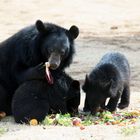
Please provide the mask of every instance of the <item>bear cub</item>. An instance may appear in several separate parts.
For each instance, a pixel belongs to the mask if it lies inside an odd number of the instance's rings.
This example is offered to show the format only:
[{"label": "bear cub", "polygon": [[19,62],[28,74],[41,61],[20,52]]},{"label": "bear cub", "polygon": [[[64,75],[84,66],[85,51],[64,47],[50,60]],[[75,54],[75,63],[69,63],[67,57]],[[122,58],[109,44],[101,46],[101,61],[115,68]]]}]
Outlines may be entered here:
[{"label": "bear cub", "polygon": [[[85,82],[82,88],[86,95],[84,107],[83,111],[91,111],[92,114],[95,114],[98,110],[99,108],[106,109],[112,112],[116,110],[117,104],[118,106],[118,108],[122,109],[129,106],[130,98],[130,85],[129,87],[130,79],[130,69],[128,61],[124,55],[120,53],[116,52],[110,52],[106,54],[105,54],[100,61],[92,71],[89,75],[86,75]],[[108,97],[109,99],[109,101],[107,105],[105,104]],[[121,99],[119,105],[118,103],[119,99]]]},{"label": "bear cub", "polygon": [[12,104],[12,111],[14,118],[17,123],[28,123],[32,119],[36,119],[40,122],[44,119],[47,114],[52,113],[63,113],[61,114],[69,113],[72,115],[78,113],[78,107],[80,103],[80,85],[79,81],[75,80],[74,80],[65,73],[63,71],[56,76],[55,77],[54,82],[52,85],[48,85],[47,81],[46,79],[38,80],[33,80],[27,81],[20,86],[19,87],[16,91],[13,97]]}]

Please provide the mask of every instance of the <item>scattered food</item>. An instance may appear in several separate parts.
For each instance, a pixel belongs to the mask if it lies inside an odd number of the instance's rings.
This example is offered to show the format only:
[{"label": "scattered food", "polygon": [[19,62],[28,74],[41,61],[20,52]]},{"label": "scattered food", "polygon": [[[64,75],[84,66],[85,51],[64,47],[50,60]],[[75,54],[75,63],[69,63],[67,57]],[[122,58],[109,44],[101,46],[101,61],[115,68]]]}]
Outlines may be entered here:
[{"label": "scattered food", "polygon": [[96,114],[97,118],[93,119],[96,121],[93,121],[93,124],[99,124],[114,125],[123,126],[131,124],[135,124],[133,123],[137,122],[138,119],[140,119],[140,111],[131,111],[123,112],[125,111],[119,112],[117,112],[113,114],[110,113],[112,112],[106,111],[105,112],[99,113]]},{"label": "scattered food", "polygon": [[98,112],[95,116],[89,115],[85,115],[81,114],[76,117],[71,117],[70,114],[64,114],[66,115],[58,114],[54,114],[46,116],[46,117],[43,122],[44,125],[54,125],[71,126],[79,126],[81,130],[85,129],[85,127],[83,126],[94,125],[102,124],[107,125],[113,125],[124,126],[132,124],[135,124],[139,119],[140,121],[140,111],[136,111],[138,110],[134,111],[130,111],[124,112],[125,111],[120,112],[120,111],[117,112],[112,114],[112,113],[108,111],[100,112],[102,113]]}]

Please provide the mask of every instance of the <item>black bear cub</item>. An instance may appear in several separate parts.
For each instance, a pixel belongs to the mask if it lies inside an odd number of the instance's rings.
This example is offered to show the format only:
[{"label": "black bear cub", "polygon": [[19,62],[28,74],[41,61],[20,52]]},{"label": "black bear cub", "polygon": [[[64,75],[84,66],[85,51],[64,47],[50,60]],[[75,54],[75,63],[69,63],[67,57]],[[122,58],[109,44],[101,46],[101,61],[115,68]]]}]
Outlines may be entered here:
[{"label": "black bear cub", "polygon": [[27,81],[20,86],[19,87],[16,91],[13,97],[12,104],[12,110],[14,118],[17,123],[28,123],[32,119],[36,119],[40,122],[44,119],[47,114],[52,113],[63,113],[61,114],[69,113],[72,115],[76,113],[78,113],[78,107],[80,103],[80,85],[78,81],[73,79],[63,72],[60,73],[56,76],[54,78],[54,84],[50,85],[49,86],[46,80],[47,79],[37,80],[33,80]]},{"label": "black bear cub", "polygon": [[[28,80],[35,79],[43,79],[41,78],[45,76],[45,67],[43,66],[45,62],[49,62],[50,64],[50,71],[56,74],[60,71],[62,71],[72,63],[73,56],[75,52],[74,44],[74,40],[76,39],[79,34],[79,30],[77,26],[72,26],[68,29],[66,29],[57,25],[49,23],[44,23],[40,20],[37,20],[35,24],[24,28],[4,41],[0,43],[0,111],[2,111],[9,115],[11,114],[11,102],[13,94],[20,84]],[[53,83],[53,77],[48,83]]]},{"label": "black bear cub", "polygon": [[[92,114],[95,114],[99,108],[107,109],[108,110],[112,112],[116,110],[117,104],[119,108],[122,109],[129,106],[130,94],[130,89],[129,85],[130,79],[130,69],[129,64],[126,58],[123,54],[116,52],[111,52],[106,54],[105,54],[100,61],[89,75],[86,76],[85,82],[82,88],[86,94],[85,102],[83,111],[91,111]],[[105,107],[105,103],[107,98],[110,98],[108,103]],[[119,105],[118,103],[119,99],[121,99]]]}]

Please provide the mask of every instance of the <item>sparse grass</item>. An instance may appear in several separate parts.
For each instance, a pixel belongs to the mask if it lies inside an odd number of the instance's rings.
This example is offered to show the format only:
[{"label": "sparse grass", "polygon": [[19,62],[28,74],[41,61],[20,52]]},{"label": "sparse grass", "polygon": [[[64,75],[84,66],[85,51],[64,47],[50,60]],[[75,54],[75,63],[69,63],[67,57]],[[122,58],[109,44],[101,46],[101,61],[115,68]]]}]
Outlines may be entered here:
[{"label": "sparse grass", "polygon": [[125,136],[129,136],[137,133],[138,129],[140,129],[140,127],[136,126],[128,126],[121,129],[121,134],[123,134]]},{"label": "sparse grass", "polygon": [[6,128],[4,128],[0,127],[0,136],[1,136],[8,131]]}]

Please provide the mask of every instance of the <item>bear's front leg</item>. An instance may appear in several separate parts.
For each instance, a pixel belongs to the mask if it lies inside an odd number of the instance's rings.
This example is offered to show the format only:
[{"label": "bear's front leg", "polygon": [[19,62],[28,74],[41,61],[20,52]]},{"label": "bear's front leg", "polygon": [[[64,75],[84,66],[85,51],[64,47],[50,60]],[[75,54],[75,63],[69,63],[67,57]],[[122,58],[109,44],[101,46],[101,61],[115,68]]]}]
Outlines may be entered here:
[{"label": "bear's front leg", "polygon": [[120,95],[115,96],[117,97],[110,98],[110,99],[106,107],[108,111],[109,110],[110,112],[114,112],[116,110],[117,106],[120,96]]},{"label": "bear's front leg", "polygon": [[130,84],[126,85],[125,86],[122,93],[121,100],[118,106],[118,108],[123,109],[129,106],[130,100],[130,89],[129,85]]},{"label": "bear's front leg", "polygon": [[17,73],[16,77],[18,84],[20,84],[26,81],[32,80],[36,80],[45,79],[45,73],[46,75],[45,70],[45,65],[42,63],[38,64],[37,66],[29,68],[23,71],[18,73],[17,71],[18,75]]}]

